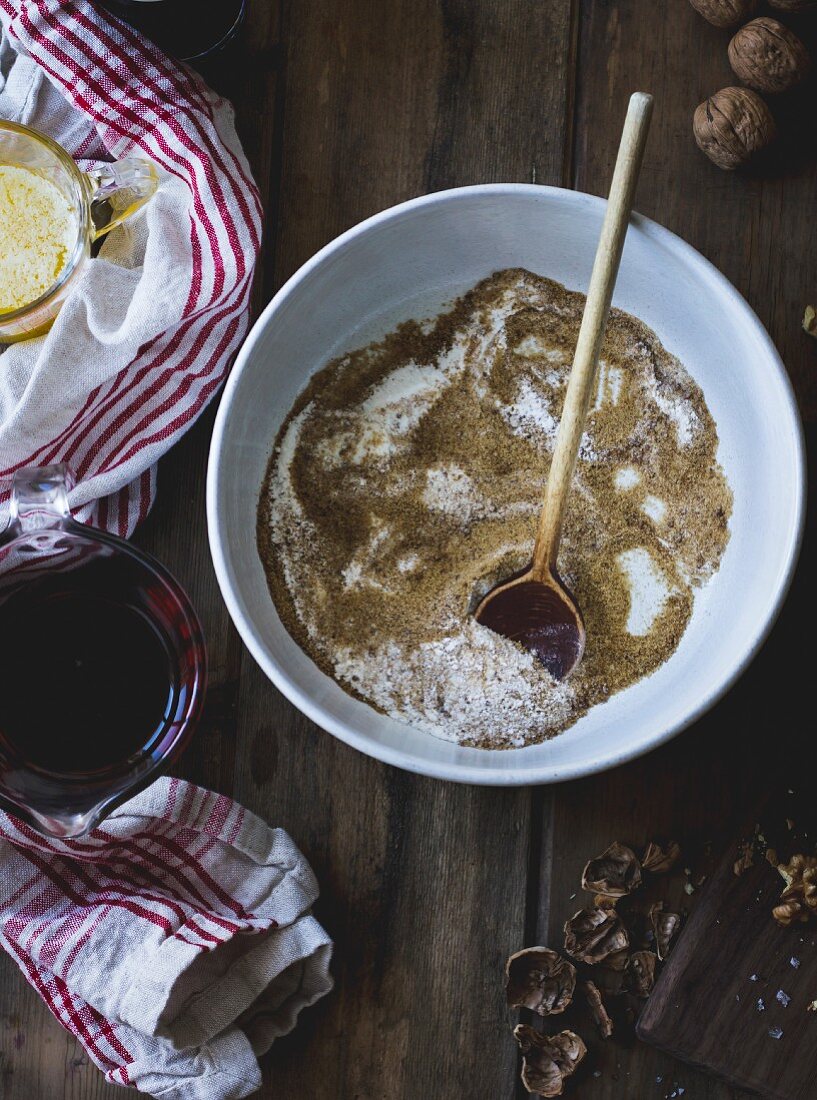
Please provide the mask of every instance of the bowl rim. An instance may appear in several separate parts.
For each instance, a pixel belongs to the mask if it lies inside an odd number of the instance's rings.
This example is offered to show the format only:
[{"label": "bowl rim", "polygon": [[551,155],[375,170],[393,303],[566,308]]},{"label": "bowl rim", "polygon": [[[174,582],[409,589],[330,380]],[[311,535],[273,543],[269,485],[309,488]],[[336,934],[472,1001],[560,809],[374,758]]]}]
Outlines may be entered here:
[{"label": "bowl rim", "polygon": [[[515,767],[474,767],[466,763],[430,762],[405,751],[378,743],[345,722],[336,719],[297,686],[268,651],[252,620],[244,614],[234,584],[225,550],[218,487],[231,411],[243,374],[263,331],[278,308],[317,267],[355,238],[414,209],[480,196],[522,195],[583,203],[602,212],[607,199],[566,188],[535,184],[509,183],[482,183],[433,192],[393,205],[359,222],[322,247],[288,278],[256,319],[237,356],[221,397],[210,444],[206,483],[206,508],[210,550],[221,593],[238,634],[263,672],[291,703],[323,730],[366,755],[415,774],[480,786],[522,786],[558,783],[596,774],[629,762],[665,744],[695,722],[725,696],[750,665],[765,642],[781,610],[792,581],[803,538],[807,492],[805,437],[795,392],[777,348],[752,307],[727,278],[694,247],[653,220],[633,211],[632,221],[659,244],[700,269],[743,314],[775,372],[793,425],[796,474],[794,519],[785,553],[786,566],[781,572],[766,615],[744,647],[742,656],[722,683],[702,697],[685,718],[621,751],[600,751],[592,762],[561,765],[533,762]],[[502,751],[503,757],[520,750],[510,749]]]}]

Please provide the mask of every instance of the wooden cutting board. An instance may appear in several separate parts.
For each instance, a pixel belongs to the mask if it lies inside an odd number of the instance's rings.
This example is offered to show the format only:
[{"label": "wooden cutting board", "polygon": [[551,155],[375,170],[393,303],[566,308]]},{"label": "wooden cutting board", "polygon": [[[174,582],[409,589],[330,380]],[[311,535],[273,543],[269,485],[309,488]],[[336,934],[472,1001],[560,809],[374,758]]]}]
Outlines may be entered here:
[{"label": "wooden cutting board", "polygon": [[722,1077],[731,1084],[777,1100],[815,1100],[817,1096],[817,1012],[806,1011],[809,1004],[817,999],[817,921],[780,928],[770,915],[785,885],[778,872],[763,859],[738,878],[732,868],[739,851],[737,841],[705,888],[688,923],[678,939],[638,1022],[639,1037],[702,1069]]}]

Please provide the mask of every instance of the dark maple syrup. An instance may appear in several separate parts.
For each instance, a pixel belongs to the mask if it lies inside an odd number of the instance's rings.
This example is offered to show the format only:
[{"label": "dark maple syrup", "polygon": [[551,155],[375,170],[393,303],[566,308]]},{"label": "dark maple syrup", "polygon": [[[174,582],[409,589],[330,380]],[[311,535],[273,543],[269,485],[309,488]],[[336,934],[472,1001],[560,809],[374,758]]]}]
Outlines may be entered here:
[{"label": "dark maple syrup", "polygon": [[70,564],[70,568],[45,570],[39,577],[24,573],[0,589],[0,753],[8,763],[64,775],[88,775],[123,765],[140,753],[149,752],[176,708],[179,694],[171,645],[163,621],[167,608],[159,604],[160,589],[153,590],[150,573],[126,555],[102,550]]}]

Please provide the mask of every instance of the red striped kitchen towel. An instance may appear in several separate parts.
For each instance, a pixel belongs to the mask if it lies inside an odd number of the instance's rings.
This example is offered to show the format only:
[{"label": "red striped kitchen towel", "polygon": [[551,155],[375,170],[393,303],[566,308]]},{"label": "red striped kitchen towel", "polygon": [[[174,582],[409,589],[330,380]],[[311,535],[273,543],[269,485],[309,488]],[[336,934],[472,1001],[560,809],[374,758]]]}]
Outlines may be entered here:
[{"label": "red striped kitchen towel", "polygon": [[10,346],[0,356],[0,480],[0,526],[8,505],[8,480],[16,468],[67,461],[79,480],[70,500],[76,515],[122,535],[130,534],[152,505],[158,459],[192,423],[218,388],[247,328],[249,293],[261,236],[261,204],[234,127],[231,107],[187,68],[172,61],[126,25],[97,10],[86,0],[0,0],[0,117],[26,124],[57,139],[81,165],[132,155],[148,157],[160,169],[160,190],[133,222],[109,234],[97,259],[87,266],[49,335]]},{"label": "red striped kitchen towel", "polygon": [[226,1100],[248,1096],[262,1084],[257,1059],[277,1037],[292,1029],[299,1011],[329,992],[331,942],[310,911],[318,890],[313,872],[286,833],[267,825],[229,799],[175,779],[163,778],[114,812],[85,839],[58,841],[44,838],[23,823],[0,812],[0,942],[61,1024],[76,1036],[108,1081],[171,1100]]}]

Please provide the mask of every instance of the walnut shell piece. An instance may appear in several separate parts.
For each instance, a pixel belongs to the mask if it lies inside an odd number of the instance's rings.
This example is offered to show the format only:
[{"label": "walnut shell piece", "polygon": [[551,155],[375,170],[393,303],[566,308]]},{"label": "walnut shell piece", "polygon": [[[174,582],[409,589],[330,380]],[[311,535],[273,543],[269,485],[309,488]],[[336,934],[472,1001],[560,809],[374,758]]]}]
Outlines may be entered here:
[{"label": "walnut shell piece", "polygon": [[779,864],[778,869],[786,884],[779,903],[773,910],[773,916],[779,924],[786,926],[798,921],[805,921],[817,915],[817,857],[798,854],[792,857],[788,864]]},{"label": "walnut shell piece", "polygon": [[665,873],[672,869],[680,858],[681,850],[677,842],[671,841],[665,850],[655,842],[649,842],[641,859],[642,869],[654,874]]},{"label": "walnut shell piece", "polygon": [[522,1082],[527,1091],[548,1098],[562,1096],[565,1078],[572,1075],[587,1053],[587,1049],[580,1037],[571,1031],[563,1031],[553,1036],[542,1035],[527,1025],[518,1025],[514,1030],[514,1035],[523,1053]]},{"label": "walnut shell piece", "polygon": [[803,328],[809,335],[817,337],[817,308],[809,304],[805,309],[803,321]]},{"label": "walnut shell piece", "polygon": [[613,909],[596,907],[581,910],[565,923],[565,951],[581,962],[595,964],[618,955],[629,947],[629,935],[619,915]]},{"label": "walnut shell piece", "polygon": [[805,45],[795,34],[775,19],[762,17],[748,23],[737,32],[729,44],[728,53],[730,64],[741,81],[757,91],[777,94],[787,91],[801,83],[809,74],[811,67],[811,58]]},{"label": "walnut shell piece", "polygon": [[649,951],[635,952],[630,956],[627,973],[628,985],[631,991],[638,997],[647,998],[652,991],[655,981],[655,972],[658,959],[654,953]]},{"label": "walnut shell piece", "polygon": [[716,93],[698,106],[694,114],[693,129],[696,142],[701,150],[719,167],[725,170],[734,170],[746,164],[771,143],[776,134],[774,119],[767,105],[756,92],[746,88],[728,87]]},{"label": "walnut shell piece", "polygon": [[506,964],[506,999],[510,1008],[527,1008],[542,1016],[562,1013],[572,1002],[576,984],[575,966],[556,952],[544,947],[533,947],[511,955]]},{"label": "walnut shell piece", "polygon": [[689,0],[692,5],[708,22],[718,27],[734,27],[750,18],[757,6],[757,0]]},{"label": "walnut shell piece", "polygon": [[582,877],[582,886],[584,890],[614,898],[623,897],[639,887],[641,883],[641,869],[639,861],[634,852],[626,846],[614,841],[606,851],[586,864]]},{"label": "walnut shell piece", "polygon": [[609,1038],[613,1031],[613,1023],[605,1007],[600,991],[594,982],[586,981],[581,984],[581,989],[587,1000],[590,1011],[603,1039]]},{"label": "walnut shell piece", "polygon": [[648,914],[651,928],[654,936],[657,956],[660,961],[664,960],[668,954],[671,943],[681,924],[681,918],[678,913],[664,910],[664,902],[658,902],[651,906]]},{"label": "walnut shell piece", "polygon": [[808,915],[798,900],[791,900],[779,904],[772,909],[772,915],[779,925],[786,927],[796,922],[800,921],[804,922],[808,920]]}]

